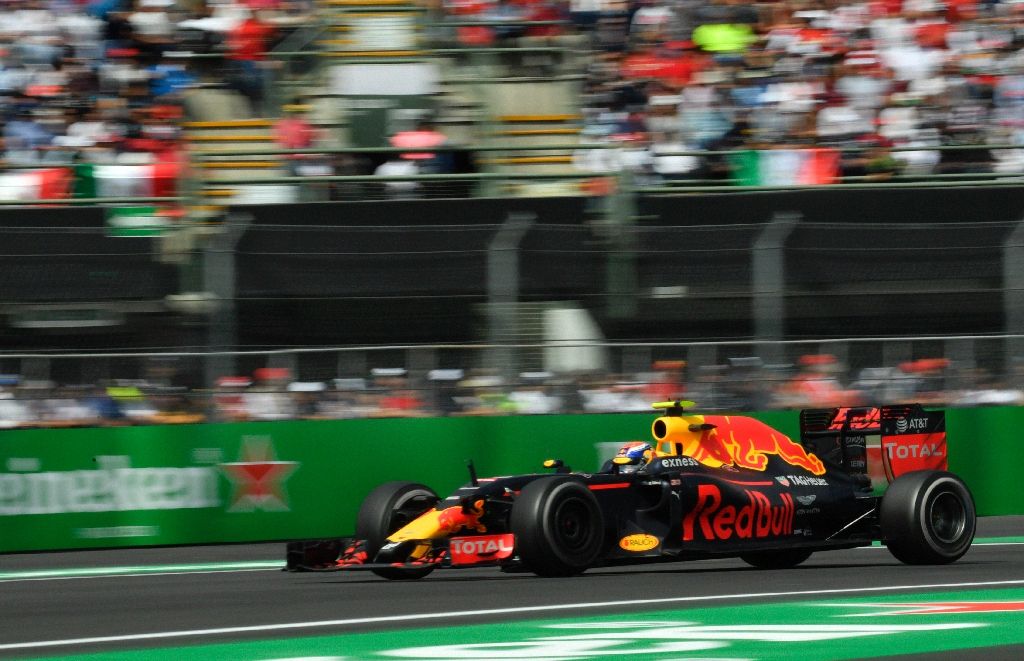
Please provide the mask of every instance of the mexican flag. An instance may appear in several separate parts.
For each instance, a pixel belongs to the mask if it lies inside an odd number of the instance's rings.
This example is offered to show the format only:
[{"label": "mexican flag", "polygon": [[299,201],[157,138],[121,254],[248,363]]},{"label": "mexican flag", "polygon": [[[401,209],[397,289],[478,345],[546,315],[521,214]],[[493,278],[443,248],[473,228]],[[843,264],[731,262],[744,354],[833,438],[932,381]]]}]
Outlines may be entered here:
[{"label": "mexican flag", "polygon": [[838,150],[826,148],[800,149],[743,150],[729,154],[728,159],[732,170],[734,184],[742,186],[775,186],[814,185],[839,183],[840,165],[840,154]]},{"label": "mexican flag", "polygon": [[10,171],[0,174],[0,200],[33,202],[43,199],[59,199],[69,197],[72,178],[71,169],[60,167]]},{"label": "mexican flag", "polygon": [[150,164],[110,165],[95,165],[92,172],[97,197],[165,197],[174,196],[177,189],[177,180],[180,174],[180,166],[176,161],[160,161]]}]

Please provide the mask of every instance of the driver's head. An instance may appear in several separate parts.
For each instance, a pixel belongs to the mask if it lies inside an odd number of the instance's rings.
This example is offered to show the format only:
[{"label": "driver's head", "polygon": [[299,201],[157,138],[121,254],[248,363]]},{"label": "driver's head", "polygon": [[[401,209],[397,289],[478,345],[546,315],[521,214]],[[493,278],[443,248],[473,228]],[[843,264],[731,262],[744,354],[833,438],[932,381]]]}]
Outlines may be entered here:
[{"label": "driver's head", "polygon": [[632,441],[623,445],[616,454],[616,460],[628,459],[629,463],[619,463],[619,472],[626,473],[630,473],[635,472],[643,468],[650,459],[652,451],[651,445],[642,441]]}]

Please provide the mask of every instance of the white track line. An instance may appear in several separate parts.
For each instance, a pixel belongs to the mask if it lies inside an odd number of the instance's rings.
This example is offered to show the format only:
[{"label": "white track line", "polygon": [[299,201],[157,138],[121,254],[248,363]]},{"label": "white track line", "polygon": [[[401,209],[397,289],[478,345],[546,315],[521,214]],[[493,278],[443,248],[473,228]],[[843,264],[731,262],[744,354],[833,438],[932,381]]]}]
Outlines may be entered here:
[{"label": "white track line", "polygon": [[443,612],[371,617],[331,620],[160,632],[0,644],[0,651],[52,647],[196,637],[336,627],[364,624],[419,621],[480,616],[550,612],[554,611],[649,605],[806,596],[890,592],[905,590],[965,588],[1024,585],[1024,579],[1016,580],[930,584],[776,592],[751,593],[611,601]]},{"label": "white track line", "polygon": [[[1009,546],[1024,545],[1024,542],[976,542],[972,544],[970,548],[988,546]],[[885,545],[873,545],[867,546],[853,547],[857,550],[888,550]]]},{"label": "white track line", "polygon": [[[0,572],[0,583],[6,583],[36,581],[76,580],[114,578],[130,578],[154,576],[167,576],[214,573],[227,573],[261,571],[281,571],[283,564],[275,562],[257,563],[236,563],[244,566],[232,567],[230,563],[225,563],[224,568],[216,568],[216,564],[198,565],[194,568],[182,565],[180,569],[172,565],[162,570],[158,564],[152,571],[145,566],[101,568],[91,568],[87,570],[27,570],[23,572]],[[986,546],[1011,546],[1024,545],[1024,541],[1019,542],[976,542],[971,547]],[[888,550],[883,544],[867,546],[855,547],[850,550]]]},{"label": "white track line", "polygon": [[129,573],[113,573],[82,575],[11,578],[0,579],[0,583],[55,581],[80,580],[111,578],[135,578],[161,576],[194,575],[271,571],[280,572],[282,568],[260,568],[238,569],[178,571],[139,572]]}]

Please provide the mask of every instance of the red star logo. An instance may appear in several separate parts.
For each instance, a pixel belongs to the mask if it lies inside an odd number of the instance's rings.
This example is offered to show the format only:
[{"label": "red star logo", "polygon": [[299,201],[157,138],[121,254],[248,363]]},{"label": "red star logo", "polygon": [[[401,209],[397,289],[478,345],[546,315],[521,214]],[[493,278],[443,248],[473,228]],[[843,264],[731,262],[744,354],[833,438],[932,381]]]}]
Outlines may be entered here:
[{"label": "red star logo", "polygon": [[955,601],[953,602],[920,602],[898,603],[844,604],[844,606],[867,607],[875,607],[885,609],[881,612],[859,613],[851,616],[906,615],[923,615],[946,614],[1007,612],[1024,612],[1024,601]]},{"label": "red star logo", "polygon": [[283,484],[298,467],[298,462],[277,461],[270,437],[244,437],[237,462],[219,464],[234,485],[234,493],[228,511],[288,511],[287,494]]}]

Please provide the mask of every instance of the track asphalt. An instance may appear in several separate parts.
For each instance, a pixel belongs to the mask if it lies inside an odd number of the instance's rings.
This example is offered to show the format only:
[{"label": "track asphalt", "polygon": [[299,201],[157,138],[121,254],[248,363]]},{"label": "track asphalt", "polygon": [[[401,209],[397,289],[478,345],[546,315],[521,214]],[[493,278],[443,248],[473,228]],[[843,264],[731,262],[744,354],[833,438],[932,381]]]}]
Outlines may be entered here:
[{"label": "track asphalt", "polygon": [[[902,654],[909,659],[1024,659],[1024,639],[985,637],[1001,627],[1024,632],[1024,517],[982,518],[975,547],[956,564],[938,567],[913,567],[900,564],[882,547],[820,553],[793,570],[758,571],[737,560],[716,560],[593,570],[572,579],[540,579],[528,574],[505,574],[493,569],[438,571],[418,582],[390,582],[367,573],[282,573],[284,544],[98,551],[0,556],[0,658],[57,658],[88,653],[91,659],[121,658],[117,651],[143,649],[153,658],[388,658],[371,653],[371,640],[391,639],[398,647],[414,627],[430,629],[440,642],[464,642],[505,640],[518,622],[544,621],[548,635],[564,620],[624,618],[641,631],[651,617],[687,620],[672,626],[733,627],[725,640],[748,639],[747,647],[729,648],[720,631],[701,634],[718,640],[714,647],[695,633],[685,642],[675,641],[662,658],[778,658],[779,643],[770,644],[765,632],[735,631],[735,624],[790,627],[774,636],[806,637],[816,623],[848,628],[842,639],[880,636],[863,625],[893,624],[892,618],[835,616],[835,608],[881,608],[876,602],[918,603],[923,599],[1015,604],[1003,623],[934,633],[936,642],[946,635],[968,638],[977,651],[944,651],[941,645],[929,652],[893,644],[884,654]],[[615,658],[614,649],[590,653],[570,650],[573,645],[594,645],[593,638],[567,637],[560,652],[535,650],[521,658],[542,659]],[[487,658],[483,648],[468,651],[436,646],[415,651],[419,658]],[[805,658],[853,658],[827,636],[839,636],[834,628]],[[934,622],[969,624],[978,619],[963,613],[942,618],[912,617],[913,626],[932,627]],[[285,642],[321,636],[323,653],[293,652]],[[814,617],[792,616],[793,606],[759,611],[776,603],[797,604],[814,602]],[[350,653],[338,654],[339,637],[351,637]],[[357,638],[366,644],[353,657]],[[761,647],[750,647],[754,638],[761,640]],[[852,606],[842,604],[843,600],[860,600]],[[722,618],[730,613],[742,623]],[[665,612],[680,608],[680,617]]]}]

